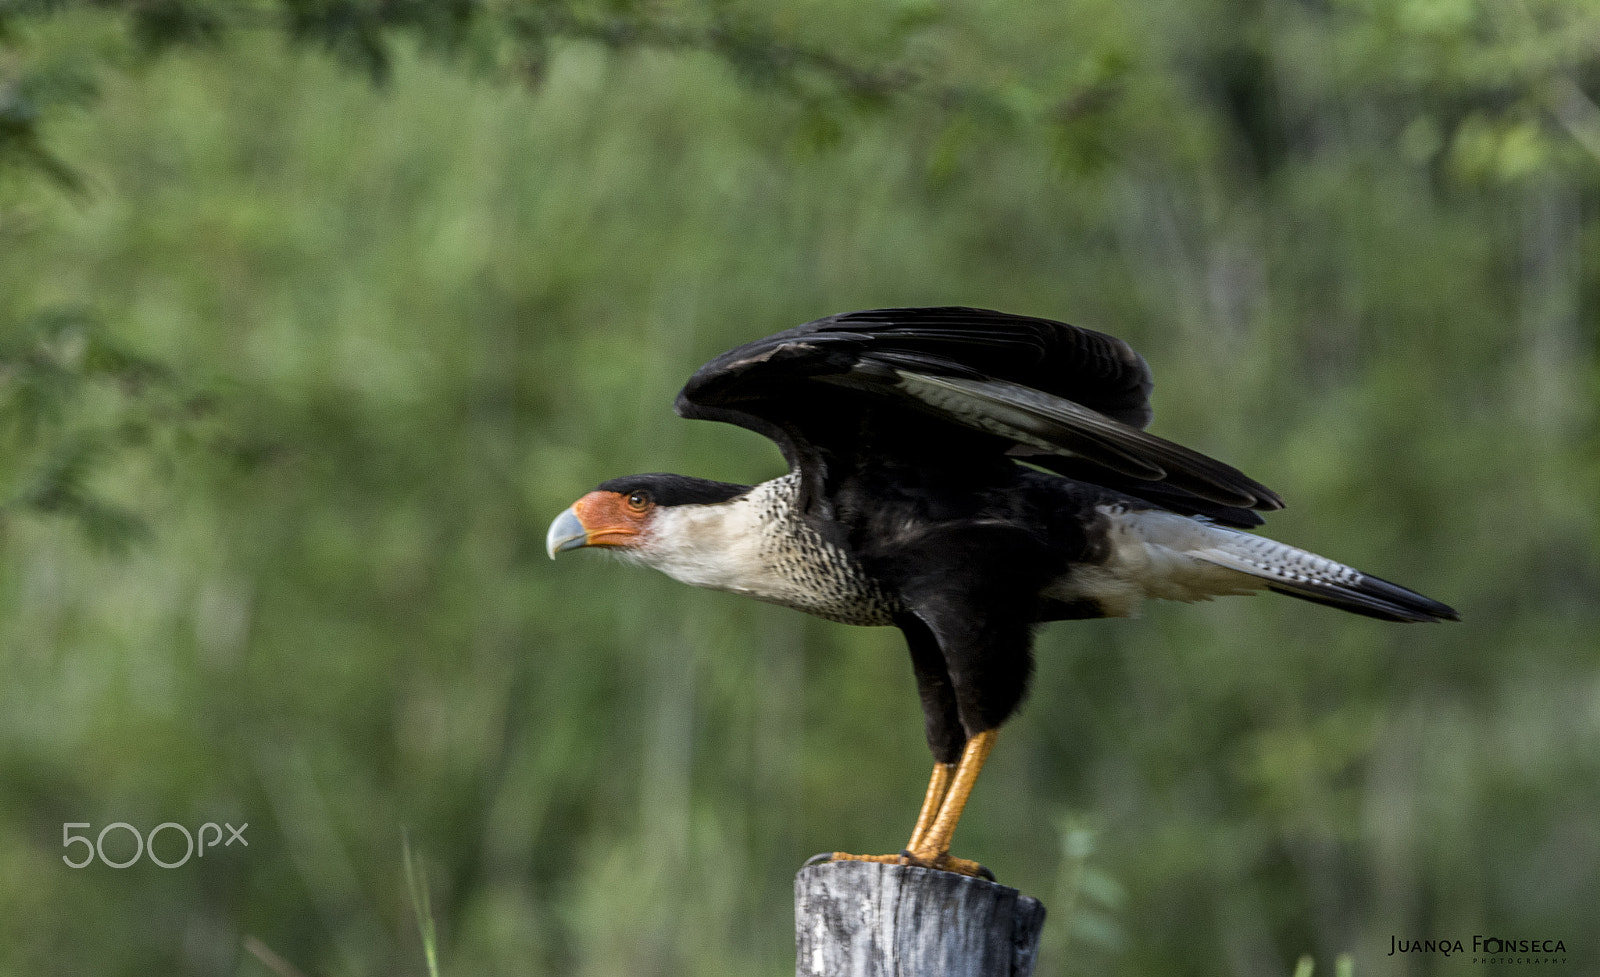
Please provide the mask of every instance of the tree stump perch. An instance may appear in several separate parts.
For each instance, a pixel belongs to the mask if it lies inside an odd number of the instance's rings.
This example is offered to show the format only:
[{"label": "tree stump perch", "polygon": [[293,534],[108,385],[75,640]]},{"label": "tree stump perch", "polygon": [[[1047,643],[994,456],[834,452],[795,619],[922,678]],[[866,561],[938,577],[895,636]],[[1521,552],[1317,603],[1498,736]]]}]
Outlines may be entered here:
[{"label": "tree stump perch", "polygon": [[1046,910],[1038,900],[992,882],[918,867],[842,860],[803,868],[796,877],[796,977],[1029,977],[1033,969]]}]

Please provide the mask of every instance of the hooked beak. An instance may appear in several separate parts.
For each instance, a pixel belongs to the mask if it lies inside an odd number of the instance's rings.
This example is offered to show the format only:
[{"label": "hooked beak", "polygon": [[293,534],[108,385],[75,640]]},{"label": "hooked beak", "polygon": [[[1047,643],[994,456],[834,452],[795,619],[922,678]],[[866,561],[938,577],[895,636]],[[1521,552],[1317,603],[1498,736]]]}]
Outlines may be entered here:
[{"label": "hooked beak", "polygon": [[550,558],[554,559],[558,553],[588,545],[588,533],[573,506],[568,508],[558,515],[549,527],[547,534],[547,552]]}]

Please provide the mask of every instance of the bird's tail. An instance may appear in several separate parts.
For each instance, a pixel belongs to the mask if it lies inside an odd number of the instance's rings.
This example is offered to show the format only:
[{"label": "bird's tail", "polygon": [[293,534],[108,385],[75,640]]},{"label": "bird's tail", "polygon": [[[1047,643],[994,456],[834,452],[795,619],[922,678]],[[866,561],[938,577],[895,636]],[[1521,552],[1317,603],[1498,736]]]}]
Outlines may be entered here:
[{"label": "bird's tail", "polygon": [[1260,536],[1213,526],[1205,547],[1188,550],[1188,556],[1261,579],[1270,590],[1374,618],[1400,622],[1425,622],[1460,619],[1455,609],[1403,587],[1310,552]]}]

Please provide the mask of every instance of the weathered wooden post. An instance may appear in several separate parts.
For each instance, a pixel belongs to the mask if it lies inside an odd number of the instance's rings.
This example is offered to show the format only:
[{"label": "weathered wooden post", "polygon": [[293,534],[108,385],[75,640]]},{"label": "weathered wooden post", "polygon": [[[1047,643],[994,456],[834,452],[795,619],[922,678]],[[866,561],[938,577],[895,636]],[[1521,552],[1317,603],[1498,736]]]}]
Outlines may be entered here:
[{"label": "weathered wooden post", "polygon": [[1010,888],[980,879],[915,867],[855,861],[837,861],[804,867],[796,877],[797,977],[1029,977],[1033,970],[1045,913],[1043,904]]}]

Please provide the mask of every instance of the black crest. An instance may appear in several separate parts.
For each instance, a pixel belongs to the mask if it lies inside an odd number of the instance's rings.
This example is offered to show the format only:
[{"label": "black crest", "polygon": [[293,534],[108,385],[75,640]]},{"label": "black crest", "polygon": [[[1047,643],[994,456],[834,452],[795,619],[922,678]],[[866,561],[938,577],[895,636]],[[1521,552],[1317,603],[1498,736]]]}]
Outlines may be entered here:
[{"label": "black crest", "polygon": [[656,505],[668,506],[724,503],[750,492],[751,486],[689,477],[665,473],[648,473],[615,478],[598,485],[597,490],[627,495],[637,492],[645,492]]}]

